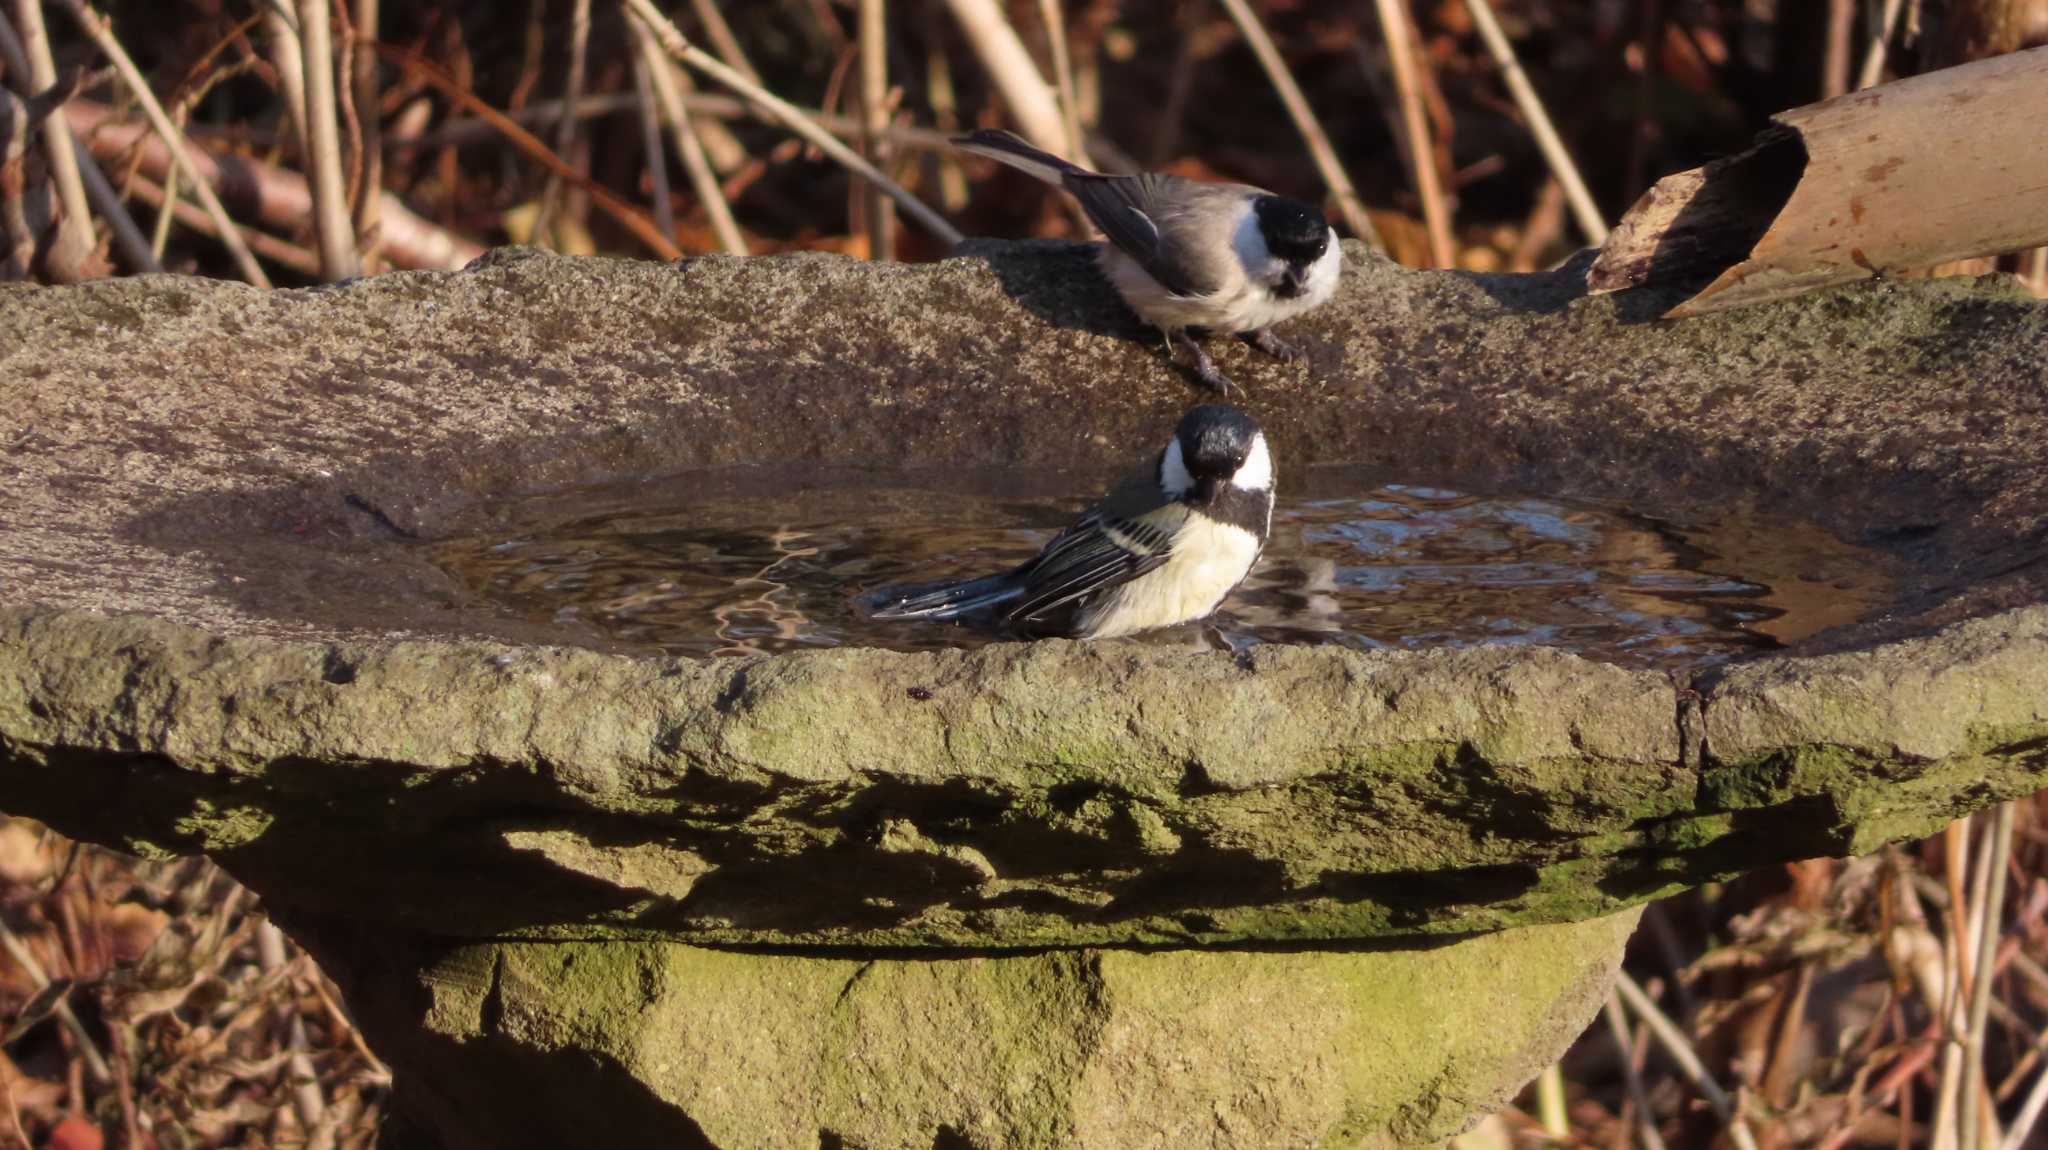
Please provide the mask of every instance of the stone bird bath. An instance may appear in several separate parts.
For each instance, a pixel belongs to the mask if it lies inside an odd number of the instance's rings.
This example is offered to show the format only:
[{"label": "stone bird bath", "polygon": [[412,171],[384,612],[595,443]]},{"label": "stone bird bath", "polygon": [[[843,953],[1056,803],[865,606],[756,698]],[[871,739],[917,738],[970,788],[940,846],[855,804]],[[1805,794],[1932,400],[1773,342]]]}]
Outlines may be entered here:
[{"label": "stone bird bath", "polygon": [[1405,272],[1353,250],[1341,299],[1289,333],[1312,354],[1307,370],[1218,349],[1288,465],[1353,460],[1444,483],[1620,499],[1646,511],[1752,506],[1808,518],[1890,555],[1902,573],[1893,609],[1782,653],[1691,677],[1627,670],[1552,650],[1487,648],[1380,654],[1268,645],[1241,657],[1138,644],[1035,643],[922,655],[851,649],[703,662],[628,655],[576,626],[510,619],[434,567],[421,544],[488,525],[494,495],[746,461],[992,463],[1112,470],[1171,424],[1192,394],[1119,313],[1077,246],[984,244],[938,266],[873,265],[817,255],[656,265],[499,252],[463,273],[391,275],[328,290],[273,292],[161,276],[0,295],[0,808],[137,853],[206,851],[250,886],[341,982],[361,1026],[398,1075],[389,1147],[1050,1148],[1385,1146],[1438,1142],[1555,1058],[1596,1010],[1643,900],[1776,861],[1864,850],[2048,783],[2048,311],[2000,281],[1883,283],[1679,324],[1649,322],[1658,301],[1580,298],[1578,269],[1524,278]]}]

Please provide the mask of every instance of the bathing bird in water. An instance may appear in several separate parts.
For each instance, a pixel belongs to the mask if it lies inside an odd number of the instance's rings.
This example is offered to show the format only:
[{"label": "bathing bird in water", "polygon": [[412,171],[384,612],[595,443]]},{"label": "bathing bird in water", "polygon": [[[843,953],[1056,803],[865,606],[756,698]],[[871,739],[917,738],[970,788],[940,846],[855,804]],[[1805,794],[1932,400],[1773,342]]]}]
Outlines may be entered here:
[{"label": "bathing bird in water", "polygon": [[1330,300],[1338,284],[1342,259],[1336,234],[1316,207],[1248,185],[1202,183],[1162,172],[1123,176],[1094,172],[1036,148],[1008,131],[982,130],[954,140],[956,146],[1014,167],[1070,193],[1107,240],[1100,253],[1101,267],[1124,300],[1143,321],[1161,330],[1170,343],[1191,348],[1200,382],[1227,395],[1231,386],[1199,343],[1188,335],[1189,328],[1242,336],[1265,352],[1290,361],[1300,355],[1269,329]]},{"label": "bathing bird in water", "polygon": [[1109,638],[1206,618],[1250,571],[1268,539],[1274,498],[1274,461],[1259,425],[1235,406],[1213,404],[1194,407],[1180,420],[1172,441],[1027,562],[1010,571],[966,582],[882,590],[867,597],[872,618],[960,620],[1032,637]]}]

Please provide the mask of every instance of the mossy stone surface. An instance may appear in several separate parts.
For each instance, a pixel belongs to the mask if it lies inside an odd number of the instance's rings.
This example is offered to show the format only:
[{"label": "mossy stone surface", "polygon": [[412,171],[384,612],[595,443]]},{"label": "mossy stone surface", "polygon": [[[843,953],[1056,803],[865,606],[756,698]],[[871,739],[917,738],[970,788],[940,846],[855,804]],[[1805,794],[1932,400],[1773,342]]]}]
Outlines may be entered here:
[{"label": "mossy stone surface", "polygon": [[[1513,929],[1446,945],[1376,951],[1304,952],[1080,950],[916,960],[720,952],[667,942],[469,944],[378,973],[377,990],[351,995],[373,1038],[412,1070],[406,1102],[444,1150],[509,1150],[603,1143],[745,1150],[930,1150],[1082,1150],[1094,1147],[1259,1150],[1436,1145],[1543,1067],[1597,1011],[1636,916],[1629,912],[1581,923]],[[592,1067],[636,1086],[617,1105],[599,1112],[582,1086]]]}]

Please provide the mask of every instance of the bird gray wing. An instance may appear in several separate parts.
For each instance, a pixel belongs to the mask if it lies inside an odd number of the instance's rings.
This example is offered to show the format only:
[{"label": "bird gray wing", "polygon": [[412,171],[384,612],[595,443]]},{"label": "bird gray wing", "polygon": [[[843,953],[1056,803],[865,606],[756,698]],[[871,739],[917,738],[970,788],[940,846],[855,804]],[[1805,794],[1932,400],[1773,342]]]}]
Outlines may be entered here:
[{"label": "bird gray wing", "polygon": [[1133,474],[1052,543],[1019,574],[1024,591],[1003,610],[1008,617],[1020,620],[1036,619],[1093,592],[1123,584],[1165,564],[1187,509],[1165,497],[1158,488],[1156,463]]},{"label": "bird gray wing", "polygon": [[[1112,245],[1133,259],[1167,290],[1179,296],[1201,297],[1222,289],[1227,284],[1231,257],[1228,223],[1217,217],[1236,210],[1242,194],[1233,187],[1203,184],[1161,172],[1120,177],[1076,170],[1066,174],[1062,183]],[[1213,234],[1206,225],[1217,225]]]}]

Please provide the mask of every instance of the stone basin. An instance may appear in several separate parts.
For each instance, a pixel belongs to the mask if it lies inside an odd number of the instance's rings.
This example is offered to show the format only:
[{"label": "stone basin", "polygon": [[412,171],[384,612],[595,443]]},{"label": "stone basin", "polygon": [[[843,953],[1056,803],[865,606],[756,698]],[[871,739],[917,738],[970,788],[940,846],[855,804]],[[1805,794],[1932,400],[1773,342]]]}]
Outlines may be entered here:
[{"label": "stone basin", "polygon": [[0,296],[0,807],[133,852],[208,852],[249,885],[342,982],[367,1033],[396,1068],[402,1115],[388,1146],[570,1145],[590,1132],[714,1147],[1357,1146],[1438,1141],[1556,1055],[1596,1009],[1640,902],[1781,860],[1866,850],[2048,782],[2048,312],[2005,280],[1884,282],[1682,323],[1655,322],[1662,300],[1582,297],[1582,265],[1535,277],[1406,272],[1351,248],[1338,302],[1289,329],[1305,367],[1216,347],[1287,467],[1351,461],[1424,482],[1614,500],[1657,514],[1752,508],[1807,519],[1888,556],[1900,590],[1891,610],[1771,656],[1688,676],[1629,670],[1538,647],[1385,652],[1265,645],[1242,655],[1059,641],[913,655],[855,648],[723,661],[634,655],[575,625],[514,619],[440,571],[422,544],[488,527],[499,497],[736,463],[1012,465],[1111,473],[1195,398],[1093,275],[1085,246],[981,243],[937,266],[874,265],[820,255],[653,264],[497,252],[462,273],[408,273],[299,293],[157,276]]}]

